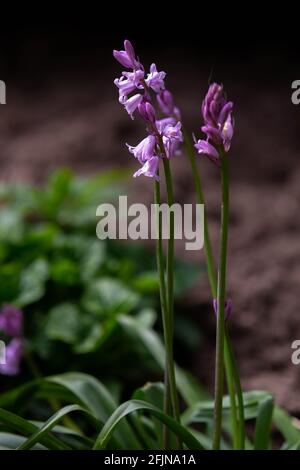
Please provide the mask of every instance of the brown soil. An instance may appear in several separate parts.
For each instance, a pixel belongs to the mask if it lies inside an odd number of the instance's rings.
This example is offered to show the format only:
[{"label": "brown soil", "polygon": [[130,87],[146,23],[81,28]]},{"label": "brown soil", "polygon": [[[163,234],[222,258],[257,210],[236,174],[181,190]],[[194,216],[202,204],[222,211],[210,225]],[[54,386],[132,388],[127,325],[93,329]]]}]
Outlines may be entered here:
[{"label": "brown soil", "polygon": [[[271,66],[264,75],[262,62],[251,75],[251,64],[234,68],[223,68],[221,76],[230,96],[236,103],[236,134],[231,154],[231,215],[228,290],[234,304],[234,311],[230,324],[234,345],[240,366],[244,388],[271,389],[279,402],[292,411],[299,412],[300,367],[291,364],[291,342],[300,338],[300,228],[299,207],[300,189],[299,146],[299,126],[300,108],[292,105],[290,99],[290,82],[287,76],[271,83],[268,79],[275,73]],[[14,81],[8,84],[7,106],[1,106],[0,121],[1,148],[0,165],[2,181],[28,181],[41,182],[52,169],[67,164],[79,173],[89,174],[118,165],[132,165],[133,172],[136,164],[125,149],[125,141],[134,145],[143,134],[143,129],[137,121],[132,122],[120,107],[112,81],[119,71],[117,66],[112,70],[75,75],[52,76],[39,84]],[[178,103],[184,111],[188,127],[199,135],[200,122],[199,105],[206,88],[209,66],[197,67],[188,62],[176,68],[183,70],[174,83],[175,69],[173,59],[159,57],[170,77],[169,84],[178,95]],[[212,366],[214,342],[214,320],[211,311],[209,290],[205,281],[201,281],[201,285],[192,290],[187,301],[192,311],[197,313],[203,332],[203,341],[197,353],[194,370],[206,384],[212,385]],[[217,169],[209,162],[199,158],[207,199],[207,205],[214,244],[217,244],[219,216],[219,177]],[[176,199],[189,202],[193,197],[190,170],[185,157],[177,157],[173,163]],[[151,181],[140,178],[131,182],[140,199],[149,201],[151,197]]]}]

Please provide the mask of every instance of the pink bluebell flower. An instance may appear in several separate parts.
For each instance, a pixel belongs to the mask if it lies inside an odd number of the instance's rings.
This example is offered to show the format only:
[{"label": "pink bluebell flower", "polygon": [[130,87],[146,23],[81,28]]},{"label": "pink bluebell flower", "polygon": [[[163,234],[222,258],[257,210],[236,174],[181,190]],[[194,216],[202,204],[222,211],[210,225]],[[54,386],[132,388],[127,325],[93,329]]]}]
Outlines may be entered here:
[{"label": "pink bluebell flower", "polygon": [[151,124],[152,126],[155,124],[156,120],[156,114],[154,108],[150,102],[145,101],[141,103],[138,108],[140,116],[144,119],[147,124]]},{"label": "pink bluebell flower", "polygon": [[123,72],[121,77],[114,80],[114,84],[119,88],[119,101],[123,104],[126,99],[128,95],[137,89],[143,89],[141,82],[144,76],[144,72],[142,70],[138,70],[133,72]]},{"label": "pink bluebell flower", "polygon": [[19,338],[13,338],[10,342],[6,347],[5,353],[5,357],[6,363],[4,364],[0,364],[0,373],[4,375],[11,375],[9,376],[17,375],[20,371],[20,364],[23,354],[24,345],[23,344],[23,340]]},{"label": "pink bluebell flower", "polygon": [[22,336],[23,328],[23,312],[15,307],[11,305],[5,305],[0,312],[0,332],[3,332],[6,336],[17,337]]},{"label": "pink bluebell flower", "polygon": [[163,90],[162,92],[157,95],[157,100],[160,110],[167,116],[172,116],[176,118],[177,120],[181,120],[181,114],[179,108],[175,106],[173,97],[172,93],[168,90]]},{"label": "pink bluebell flower", "polygon": [[122,65],[127,68],[132,69],[137,69],[141,67],[141,65],[137,59],[136,58],[135,52],[133,47],[130,41],[125,39],[124,44],[124,50],[119,51],[115,50],[114,49],[113,54],[116,60]]},{"label": "pink bluebell flower", "polygon": [[[127,145],[128,149],[143,166],[133,175],[136,177],[142,175],[158,179],[158,171],[159,163],[162,158],[170,158],[177,154],[179,146],[183,139],[180,120],[180,113],[178,109],[174,104],[173,98],[170,92],[165,89],[164,81],[166,73],[162,71],[158,71],[156,66],[153,62],[150,67],[150,71],[145,78],[144,68],[137,58],[133,48],[129,41],[124,41],[124,51],[114,51],[112,55],[124,66],[132,71],[122,71],[122,76],[114,81],[119,90],[119,101],[125,108],[129,115],[133,118],[133,113],[137,110],[147,126],[148,136],[141,141],[136,147]],[[162,119],[157,119],[156,112],[152,103],[152,99],[153,91],[157,96],[157,102],[161,111],[167,116]]]},{"label": "pink bluebell flower", "polygon": [[136,172],[135,172],[133,176],[136,177],[143,175],[149,177],[154,178],[158,181],[159,181],[159,177],[157,173],[158,172],[159,162],[159,157],[155,156],[152,157],[146,161],[142,168],[141,168]]},{"label": "pink bluebell flower", "polygon": [[166,74],[166,73],[162,71],[158,73],[156,65],[153,63],[150,67],[150,72],[147,76],[146,80],[145,81],[148,87],[150,88],[157,93],[161,92],[165,87],[164,81]]},{"label": "pink bluebell flower", "polygon": [[140,163],[143,163],[153,157],[154,155],[156,143],[156,139],[153,135],[149,135],[149,136],[143,139],[138,145],[134,147],[127,144],[126,144],[130,152],[131,153],[138,159]]},{"label": "pink bluebell flower", "polygon": [[127,99],[122,103],[124,106],[127,112],[133,120],[133,114],[138,107],[142,102],[143,100],[143,96],[140,94],[136,94]]},{"label": "pink bluebell flower", "polygon": [[199,154],[205,154],[215,163],[220,167],[220,157],[219,153],[221,148],[227,153],[230,148],[234,130],[234,126],[232,114],[233,107],[233,103],[227,99],[223,89],[223,85],[213,83],[209,88],[209,89],[202,104],[202,113],[205,124],[201,129],[207,135],[207,140],[199,140],[195,145],[196,150],[197,148]]}]

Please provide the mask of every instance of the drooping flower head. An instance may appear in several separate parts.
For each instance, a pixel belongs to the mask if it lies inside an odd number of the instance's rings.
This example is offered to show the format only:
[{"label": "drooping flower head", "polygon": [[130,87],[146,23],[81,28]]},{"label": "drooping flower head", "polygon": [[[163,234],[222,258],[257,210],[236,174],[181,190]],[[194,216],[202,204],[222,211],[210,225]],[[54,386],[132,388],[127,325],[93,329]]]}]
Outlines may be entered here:
[{"label": "drooping flower head", "polygon": [[[113,55],[122,65],[132,71],[123,71],[122,76],[113,81],[119,90],[119,101],[131,117],[131,119],[136,111],[145,123],[148,134],[138,145],[134,146],[126,144],[129,150],[143,166],[134,174],[135,177],[142,175],[155,178],[159,180],[158,173],[159,163],[162,158],[170,158],[178,153],[178,148],[183,139],[182,136],[179,110],[174,104],[173,98],[170,92],[166,90],[164,81],[167,73],[158,70],[156,64],[152,63],[148,74],[145,73],[145,68],[140,62],[136,55],[132,44],[127,40],[124,41],[124,50],[118,51],[114,50]],[[153,93],[155,95],[159,110],[163,113],[164,118],[158,119],[152,100]]]},{"label": "drooping flower head", "polygon": [[198,153],[207,155],[215,164],[220,165],[220,150],[221,150],[227,153],[229,151],[234,130],[234,124],[232,115],[233,105],[232,101],[228,101],[224,92],[223,85],[213,83],[209,88],[202,105],[202,114],[204,121],[204,125],[201,129],[206,135],[206,140],[199,140],[195,143],[195,147],[198,151]]}]

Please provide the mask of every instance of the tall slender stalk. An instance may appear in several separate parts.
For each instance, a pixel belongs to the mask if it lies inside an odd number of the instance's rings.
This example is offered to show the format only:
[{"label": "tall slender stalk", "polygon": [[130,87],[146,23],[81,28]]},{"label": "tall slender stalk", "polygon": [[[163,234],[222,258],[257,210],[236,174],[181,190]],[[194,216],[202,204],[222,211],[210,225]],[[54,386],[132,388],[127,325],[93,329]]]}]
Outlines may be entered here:
[{"label": "tall slender stalk", "polygon": [[[159,283],[162,318],[164,339],[166,352],[165,390],[164,405],[164,411],[168,414],[171,407],[172,411],[172,415],[179,421],[180,418],[176,386],[174,362],[173,355],[173,328],[172,319],[169,313],[169,305],[173,305],[173,297],[169,297],[173,292],[173,280],[169,278],[173,275],[173,270],[171,273],[173,255],[172,254],[172,243],[170,252],[168,249],[167,276],[168,287],[166,290],[165,273],[165,268],[163,252],[162,237],[162,213],[157,211],[161,200],[160,191],[160,183],[155,180],[154,187],[154,201],[156,205],[157,213],[157,234],[156,251],[157,265],[159,277]],[[169,445],[169,433],[165,426],[163,432],[164,448],[167,449]],[[170,191],[169,171],[167,178],[169,190]],[[172,232],[172,226],[169,231]]]},{"label": "tall slender stalk", "polygon": [[214,422],[213,450],[219,450],[220,446],[222,423],[222,407],[223,393],[224,371],[224,354],[225,332],[225,309],[226,287],[226,273],[227,251],[229,216],[229,203],[228,160],[227,156],[221,153],[220,157],[221,161],[221,180],[222,194],[221,217],[220,249],[219,260],[217,298],[217,317],[216,340],[215,382],[215,399]]},{"label": "tall slender stalk", "polygon": [[[156,257],[159,280],[160,301],[162,318],[163,329],[165,345],[166,345],[166,335],[167,321],[166,319],[168,314],[167,311],[166,288],[165,283],[165,268],[163,252],[162,237],[162,216],[161,212],[158,212],[158,208],[161,202],[160,187],[160,183],[156,181],[154,183],[154,202],[156,206],[156,215],[157,213],[156,222],[157,229],[156,248]],[[168,352],[166,346],[165,372],[164,377],[164,412],[169,415],[170,403],[169,368]],[[164,449],[168,449],[169,445],[169,430],[167,426],[163,426],[163,443]]]},{"label": "tall slender stalk", "polygon": [[[170,209],[169,214],[169,233],[167,259],[167,309],[168,313],[167,318],[167,328],[166,335],[167,347],[169,351],[170,360],[169,365],[169,375],[170,393],[174,417],[179,423],[180,419],[180,413],[177,390],[176,383],[175,370],[173,352],[174,321],[174,213]],[[164,159],[163,162],[166,182],[167,200],[169,208],[173,205],[173,190],[169,159]]]},{"label": "tall slender stalk", "polygon": [[246,438],[245,429],[245,425],[244,406],[242,389],[237,365],[235,359],[231,342],[229,341],[229,337],[226,325],[226,340],[225,344],[226,348],[225,348],[228,352],[232,369],[233,379],[235,384],[239,415],[239,433],[238,450],[245,450],[245,436]]},{"label": "tall slender stalk", "polygon": [[[244,449],[245,436],[244,413],[243,397],[239,375],[232,348],[230,338],[228,332],[226,332],[225,343],[225,349],[226,379],[229,390],[236,389],[239,415],[239,424],[238,429],[234,429],[239,432],[239,449]],[[217,298],[217,279],[213,254],[211,246],[210,237],[208,227],[207,219],[205,214],[204,221],[204,246],[206,262],[210,287],[213,298]],[[184,140],[186,151],[191,167],[197,198],[197,203],[205,205],[205,201],[201,181],[196,162],[193,148],[188,134],[184,130]],[[237,417],[236,403],[232,396],[230,397],[232,420],[236,423]],[[237,443],[237,437],[233,438]],[[226,363],[230,361],[230,365]]]}]

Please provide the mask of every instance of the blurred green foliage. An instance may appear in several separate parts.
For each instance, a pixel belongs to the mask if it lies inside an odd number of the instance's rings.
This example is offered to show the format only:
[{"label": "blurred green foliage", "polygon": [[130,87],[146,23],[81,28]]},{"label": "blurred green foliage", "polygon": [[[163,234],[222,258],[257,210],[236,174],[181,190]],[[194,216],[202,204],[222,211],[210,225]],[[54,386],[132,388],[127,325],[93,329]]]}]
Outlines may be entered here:
[{"label": "blurred green foliage", "polygon": [[[113,201],[124,191],[128,172],[121,170],[112,170],[88,179],[75,177],[68,169],[62,169],[52,175],[43,187],[20,184],[16,185],[4,185],[0,187],[0,305],[8,303],[24,309],[26,346],[36,360],[43,374],[63,372],[67,370],[82,370],[96,373],[102,377],[123,377],[134,380],[151,369],[155,372],[157,367],[146,350],[139,342],[133,341],[117,320],[120,315],[131,315],[151,330],[157,319],[156,314],[159,308],[155,258],[152,251],[137,243],[110,241],[101,241],[96,238],[96,209],[99,204]],[[196,281],[199,275],[199,268],[185,262],[176,260],[175,283],[177,299]],[[195,341],[194,329],[187,326],[183,315],[180,324],[187,343],[191,332],[191,343]],[[124,371],[125,360],[127,365]]]}]

